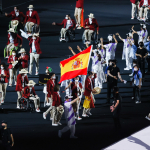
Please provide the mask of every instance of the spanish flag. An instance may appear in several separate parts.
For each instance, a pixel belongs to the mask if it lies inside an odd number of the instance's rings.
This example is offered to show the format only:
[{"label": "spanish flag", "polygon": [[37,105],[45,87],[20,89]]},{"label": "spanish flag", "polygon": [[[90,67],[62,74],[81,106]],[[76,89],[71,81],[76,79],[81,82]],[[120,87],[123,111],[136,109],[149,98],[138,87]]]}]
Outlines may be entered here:
[{"label": "spanish flag", "polygon": [[87,72],[90,58],[92,49],[93,46],[89,46],[88,48],[81,52],[71,57],[60,62],[61,72],[61,78],[59,83],[60,83],[65,80],[71,79],[79,75],[87,75]]}]

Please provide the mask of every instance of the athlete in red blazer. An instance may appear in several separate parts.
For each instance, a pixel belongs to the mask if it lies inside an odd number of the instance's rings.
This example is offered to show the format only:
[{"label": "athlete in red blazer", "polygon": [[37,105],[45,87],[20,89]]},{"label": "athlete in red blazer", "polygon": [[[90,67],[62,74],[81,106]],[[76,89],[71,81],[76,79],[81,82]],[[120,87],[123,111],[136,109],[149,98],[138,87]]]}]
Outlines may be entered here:
[{"label": "athlete in red blazer", "polygon": [[53,101],[52,106],[56,106],[57,107],[61,105],[62,105],[62,101],[60,95],[58,94],[59,93],[54,91],[53,94]]},{"label": "athlete in red blazer", "polygon": [[[9,65],[8,69],[12,69],[12,67],[13,67],[11,62],[14,61],[13,59],[13,55],[11,55],[11,57],[10,55],[7,61],[7,62]],[[16,62],[18,59],[18,57],[15,56],[15,60]]]},{"label": "athlete in red blazer", "polygon": [[27,11],[26,14],[25,21],[24,19],[24,24],[27,22],[32,22],[36,24],[40,25],[40,19],[38,14],[37,11],[33,10],[32,13],[31,18],[29,14],[30,11]]},{"label": "athlete in red blazer", "polygon": [[[23,39],[22,41],[22,39],[17,33],[14,40],[14,45],[17,46],[19,45],[18,39],[19,41],[20,39],[20,46],[22,46]],[[8,32],[8,40],[7,45],[11,43],[10,42],[9,37],[10,39],[10,34]]]},{"label": "athlete in red blazer", "polygon": [[[144,2],[144,0],[141,0],[139,6],[140,7],[142,7]],[[148,5],[150,5],[150,0],[148,0]]]},{"label": "athlete in red blazer", "polygon": [[[35,46],[37,54],[41,54],[42,52],[40,46],[41,38],[40,37],[36,37],[35,44]],[[29,40],[30,52],[31,54],[32,52],[32,44],[33,40],[32,37],[29,37],[28,40]]]},{"label": "athlete in red blazer", "polygon": [[[96,19],[94,18],[92,18],[92,24],[89,23],[89,18],[87,18],[86,20],[85,18],[84,25],[85,30],[88,29],[95,31],[95,27],[96,28],[98,33],[99,29],[99,26]],[[85,28],[87,26],[90,28]]]},{"label": "athlete in red blazer", "polygon": [[[76,87],[75,82],[72,82],[71,85],[71,87],[73,99],[76,99],[78,97],[77,92],[77,85]],[[82,91],[82,85],[79,81],[79,86]]]},{"label": "athlete in red blazer", "polygon": [[[23,79],[22,78],[23,74],[18,74],[17,79],[16,89],[14,90],[18,91],[22,91],[23,87],[22,88]],[[25,87],[27,83],[28,85],[28,77],[26,75],[24,78],[24,87]]]},{"label": "athlete in red blazer", "polygon": [[[5,69],[4,72],[5,75],[4,80],[5,83],[8,83],[9,75],[9,70],[7,69]],[[1,76],[1,68],[0,70],[0,74]],[[0,81],[1,81],[1,77],[0,76]]]},{"label": "athlete in red blazer", "polygon": [[[22,96],[23,97],[28,99],[29,98],[31,93],[30,93],[30,89],[29,86],[27,86],[24,88],[24,92]],[[34,87],[32,87],[32,91],[33,93],[32,94],[35,96],[36,95]]]},{"label": "athlete in red blazer", "polygon": [[76,7],[78,8],[82,8],[83,9],[84,4],[83,6],[84,2],[84,0],[77,0],[76,3]]},{"label": "athlete in red blazer", "polygon": [[[63,25],[65,29],[67,24],[67,19],[65,19],[61,22],[63,23],[56,23],[56,25],[62,26]],[[72,23],[72,26],[69,27],[69,29],[73,28],[74,30],[76,28],[76,24],[74,19],[71,19]]]},{"label": "athlete in red blazer", "polygon": [[51,98],[53,94],[53,89],[55,85],[55,81],[54,83],[52,79],[49,79],[47,82],[47,89],[48,95],[47,96]]},{"label": "athlete in red blazer", "polygon": [[24,68],[28,68],[28,61],[29,57],[26,53],[25,56],[22,57],[21,55],[19,58],[19,60],[21,64],[21,68],[23,69]]}]

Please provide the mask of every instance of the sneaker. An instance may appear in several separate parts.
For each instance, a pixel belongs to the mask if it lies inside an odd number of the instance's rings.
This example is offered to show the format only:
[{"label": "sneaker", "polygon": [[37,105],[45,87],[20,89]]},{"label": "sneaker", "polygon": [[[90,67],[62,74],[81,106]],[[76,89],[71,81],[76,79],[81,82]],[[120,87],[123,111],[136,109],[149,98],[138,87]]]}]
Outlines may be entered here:
[{"label": "sneaker", "polygon": [[78,26],[77,29],[82,29],[82,27],[80,26]]},{"label": "sneaker", "polygon": [[62,137],[62,133],[60,129],[58,132],[58,137],[61,138]]},{"label": "sneaker", "polygon": [[77,23],[76,26],[77,27],[80,25]]},{"label": "sneaker", "polygon": [[37,71],[35,75],[38,75],[39,73]]},{"label": "sneaker", "polygon": [[60,38],[60,43],[62,40],[62,38]]},{"label": "sneaker", "polygon": [[61,125],[63,125],[59,122],[56,124]]},{"label": "sneaker", "polygon": [[40,112],[40,109],[38,108],[37,107],[36,112]]},{"label": "sneaker", "polygon": [[16,85],[18,83],[16,82],[13,84]]},{"label": "sneaker", "polygon": [[9,84],[9,86],[12,86],[12,84]]},{"label": "sneaker", "polygon": [[129,75],[129,76],[133,76],[133,73],[132,73],[130,74]]},{"label": "sneaker", "polygon": [[58,124],[52,124],[52,126],[58,126]]},{"label": "sneaker", "polygon": [[134,100],[136,98],[133,97],[130,99]]},{"label": "sneaker", "polygon": [[91,115],[93,115],[89,112],[86,114]]},{"label": "sneaker", "polygon": [[64,38],[61,39],[64,41],[66,41],[66,39]]},{"label": "sneaker", "polygon": [[7,58],[9,58],[9,56],[4,57]]},{"label": "sneaker", "polygon": [[70,138],[77,139],[79,137],[71,136],[70,137]]},{"label": "sneaker", "polygon": [[123,69],[125,70],[130,70],[130,69],[126,67],[126,68]]},{"label": "sneaker", "polygon": [[88,115],[84,114],[83,113],[82,117],[90,117]]},{"label": "sneaker", "polygon": [[136,105],[137,104],[141,103],[141,101],[136,101]]},{"label": "sneaker", "polygon": [[78,117],[77,120],[82,120],[82,118]]},{"label": "sneaker", "polygon": [[133,17],[130,19],[133,20],[135,18]]},{"label": "sneaker", "polygon": [[4,100],[2,100],[1,103],[2,105],[4,102]]},{"label": "sneaker", "polygon": [[46,119],[46,115],[47,114],[43,113],[43,119]]},{"label": "sneaker", "polygon": [[33,75],[31,74],[33,73],[29,72],[30,75]]},{"label": "sneaker", "polygon": [[150,120],[150,119],[147,115],[145,118],[149,120]]},{"label": "sneaker", "polygon": [[17,109],[20,109],[20,106],[17,106]]}]

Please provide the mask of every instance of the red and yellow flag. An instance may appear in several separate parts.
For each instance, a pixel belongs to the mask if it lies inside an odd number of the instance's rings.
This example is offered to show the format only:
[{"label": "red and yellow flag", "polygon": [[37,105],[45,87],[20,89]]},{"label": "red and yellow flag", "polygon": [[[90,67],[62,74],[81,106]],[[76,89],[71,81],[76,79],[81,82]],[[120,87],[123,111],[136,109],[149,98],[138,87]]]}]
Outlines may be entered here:
[{"label": "red and yellow flag", "polygon": [[81,52],[71,57],[60,62],[61,72],[61,78],[59,83],[60,83],[65,80],[71,79],[79,75],[87,75],[87,72],[90,58],[92,49],[92,46],[89,46],[88,48]]},{"label": "red and yellow flag", "polygon": [[81,18],[81,27],[83,27],[84,23],[84,9],[82,7]]}]

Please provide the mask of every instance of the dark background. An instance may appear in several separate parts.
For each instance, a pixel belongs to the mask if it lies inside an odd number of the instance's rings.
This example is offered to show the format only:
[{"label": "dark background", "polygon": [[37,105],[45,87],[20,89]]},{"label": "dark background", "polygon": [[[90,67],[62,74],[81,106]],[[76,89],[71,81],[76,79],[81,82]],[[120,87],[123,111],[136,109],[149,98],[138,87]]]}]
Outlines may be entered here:
[{"label": "dark background", "polygon": [[[93,115],[89,118],[85,118],[81,121],[77,121],[76,128],[76,135],[79,139],[69,139],[69,132],[63,135],[62,139],[58,139],[58,130],[63,129],[65,123],[64,115],[61,122],[63,126],[53,127],[51,125],[48,114],[46,121],[42,117],[42,113],[31,113],[22,111],[16,109],[17,94],[14,87],[7,87],[7,93],[4,105],[0,106],[0,122],[3,118],[8,121],[8,124],[12,131],[14,136],[15,142],[14,150],[20,150],[29,149],[27,150],[38,149],[42,150],[51,149],[86,149],[90,150],[94,149],[99,150],[140,130],[149,125],[149,121],[144,118],[149,112],[150,108],[149,104],[150,94],[150,85],[149,76],[147,75],[142,87],[142,104],[136,104],[131,100],[132,94],[132,88],[129,84],[130,79],[129,75],[132,71],[124,71],[125,65],[125,61],[121,60],[122,56],[123,44],[117,37],[119,41],[116,52],[116,58],[118,61],[118,65],[121,71],[122,78],[128,81],[126,85],[122,83],[118,84],[120,88],[120,92],[123,98],[123,106],[121,116],[122,130],[118,132],[115,131],[111,113],[109,109],[109,105],[105,105],[106,99],[106,82],[100,94],[96,96],[96,108],[91,111]],[[59,23],[64,19],[66,14],[71,14],[72,18],[74,18],[75,0],[36,0],[32,1],[14,0],[10,1],[6,0],[2,2],[4,11],[8,13],[13,10],[13,6],[19,5],[20,11],[26,12],[29,4],[33,4],[39,14],[41,22],[40,26],[41,28],[40,36],[42,40],[41,45],[42,53],[40,57],[40,73],[45,73],[46,68],[47,66],[51,67],[58,77],[60,74],[59,62],[67,57],[72,53],[68,50],[68,46],[73,47],[74,51],[78,53],[76,46],[84,47],[81,38],[84,30],[76,30],[76,40],[71,43],[60,43],[59,40],[61,26],[51,26],[54,21]],[[126,33],[128,33],[132,26],[135,25],[135,30],[140,30],[140,26],[138,20],[131,20],[131,5],[129,0],[85,0],[84,7],[84,17],[87,18],[90,13],[94,13],[100,27],[99,32],[99,37],[103,37],[106,44],[107,42],[107,35],[119,32],[122,37],[126,39]],[[3,50],[7,43],[7,36],[8,24],[11,18],[7,18],[3,15],[0,15],[0,57],[2,62],[7,62],[3,58]],[[36,85],[35,87],[37,95],[39,95],[41,99],[41,111],[47,110],[43,106],[44,97],[43,86]],[[23,39],[23,47],[29,52],[28,40]],[[33,75],[28,77],[38,83],[38,77]],[[146,26],[149,32],[150,26]],[[133,38],[138,39],[137,34]],[[64,94],[62,94],[62,98],[64,98]],[[82,113],[81,109],[80,113]]]}]

